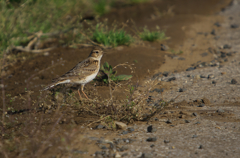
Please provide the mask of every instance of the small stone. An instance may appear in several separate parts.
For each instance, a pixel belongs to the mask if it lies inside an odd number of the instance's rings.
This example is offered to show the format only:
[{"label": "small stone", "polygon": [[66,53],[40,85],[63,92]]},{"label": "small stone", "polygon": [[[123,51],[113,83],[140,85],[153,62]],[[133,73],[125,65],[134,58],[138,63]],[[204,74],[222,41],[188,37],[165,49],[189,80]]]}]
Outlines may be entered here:
[{"label": "small stone", "polygon": [[107,147],[105,145],[99,144],[99,148],[103,149],[107,149]]},{"label": "small stone", "polygon": [[209,74],[208,77],[208,79],[213,79],[214,77],[214,75],[213,74]]},{"label": "small stone", "polygon": [[172,77],[168,79],[168,82],[176,80],[176,77]]},{"label": "small stone", "polygon": [[214,28],[211,32],[212,35],[216,35],[215,29]]},{"label": "small stone", "polygon": [[232,28],[238,28],[240,26],[237,24],[233,24],[229,26]]},{"label": "small stone", "polygon": [[125,145],[121,147],[120,150],[121,152],[127,150],[128,150],[128,146]]},{"label": "small stone", "polygon": [[123,155],[122,153],[122,157],[124,157],[128,155],[128,153],[124,153]]},{"label": "small stone", "polygon": [[222,109],[218,109],[217,112],[219,113],[223,113],[226,112]]},{"label": "small stone", "polygon": [[121,155],[117,152],[116,151],[115,158],[121,158]]},{"label": "small stone", "polygon": [[195,67],[188,67],[190,68],[186,69],[186,71],[190,71],[195,70]]},{"label": "small stone", "polygon": [[197,113],[193,113],[193,116],[197,116]]},{"label": "small stone", "polygon": [[197,135],[193,135],[192,138],[197,138],[198,136]]},{"label": "small stone", "polygon": [[131,127],[132,128],[128,127],[130,128],[127,128],[128,132],[130,133],[134,131],[134,128]]},{"label": "small stone", "polygon": [[164,143],[170,143],[170,141],[168,140],[164,140]]},{"label": "small stone", "polygon": [[172,122],[169,120],[166,121],[167,124],[171,124]]},{"label": "small stone", "polygon": [[185,120],[185,123],[190,123],[190,121],[189,120]]},{"label": "small stone", "polygon": [[232,79],[231,82],[231,84],[236,84],[237,83],[236,79]]},{"label": "small stone", "polygon": [[232,56],[232,52],[229,52],[225,54],[228,56]]},{"label": "small stone", "polygon": [[124,130],[128,127],[127,126],[126,124],[121,122],[115,121],[115,123],[117,127],[117,128],[121,129],[125,129]]},{"label": "small stone", "polygon": [[122,133],[124,135],[130,133],[127,131],[122,131],[121,135]]},{"label": "small stone", "polygon": [[183,92],[187,90],[183,88],[181,88],[180,87],[179,92]]},{"label": "small stone", "polygon": [[202,75],[200,75],[200,78],[208,78],[206,76]]},{"label": "small stone", "polygon": [[152,142],[154,142],[158,139],[155,137],[150,137],[145,141]]},{"label": "small stone", "polygon": [[149,146],[151,147],[152,148],[156,145],[153,144]]},{"label": "small stone", "polygon": [[185,58],[183,57],[179,57],[178,60],[185,60]]},{"label": "small stone", "polygon": [[204,57],[208,55],[208,54],[209,53],[205,52],[200,55],[203,57]]},{"label": "small stone", "polygon": [[216,84],[216,80],[215,82],[213,79],[212,84]]},{"label": "small stone", "polygon": [[167,45],[161,44],[161,50],[163,51],[167,51],[169,48]]},{"label": "small stone", "polygon": [[203,145],[201,145],[200,144],[199,149],[203,149]]},{"label": "small stone", "polygon": [[45,56],[49,56],[49,52],[44,52],[43,55]]},{"label": "small stone", "polygon": [[153,158],[153,155],[150,153],[143,153],[141,156],[141,158]]},{"label": "small stone", "polygon": [[227,56],[225,52],[221,52],[221,56],[219,57],[224,58]]},{"label": "small stone", "polygon": [[215,26],[220,27],[222,25],[218,22],[214,23]]},{"label": "small stone", "polygon": [[153,93],[151,92],[156,92],[161,94],[164,90],[164,88],[158,89],[160,88],[156,88],[153,90],[149,92]]},{"label": "small stone", "polygon": [[98,125],[93,129],[104,129],[106,127],[100,124]]},{"label": "small stone", "polygon": [[227,44],[226,43],[223,47],[223,49],[231,49],[231,46]]},{"label": "small stone", "polygon": [[201,104],[197,107],[204,107],[205,105],[206,104]]},{"label": "small stone", "polygon": [[202,124],[200,122],[196,122],[195,124]]},{"label": "small stone", "polygon": [[169,75],[169,74],[170,73],[166,71],[161,74],[166,77]]},{"label": "small stone", "polygon": [[157,129],[151,125],[147,127],[147,132],[148,132],[152,133],[157,131]]}]

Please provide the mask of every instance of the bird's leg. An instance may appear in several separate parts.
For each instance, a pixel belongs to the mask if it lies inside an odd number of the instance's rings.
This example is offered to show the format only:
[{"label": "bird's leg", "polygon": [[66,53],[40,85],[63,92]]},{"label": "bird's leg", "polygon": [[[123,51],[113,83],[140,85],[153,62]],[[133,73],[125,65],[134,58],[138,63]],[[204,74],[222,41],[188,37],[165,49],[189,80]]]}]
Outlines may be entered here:
[{"label": "bird's leg", "polygon": [[79,90],[78,88],[78,92],[80,99],[81,101],[82,99],[82,98]]},{"label": "bird's leg", "polygon": [[84,84],[81,85],[81,90],[82,92],[88,100],[89,100],[89,99],[86,94],[85,94],[83,90],[84,86]]}]

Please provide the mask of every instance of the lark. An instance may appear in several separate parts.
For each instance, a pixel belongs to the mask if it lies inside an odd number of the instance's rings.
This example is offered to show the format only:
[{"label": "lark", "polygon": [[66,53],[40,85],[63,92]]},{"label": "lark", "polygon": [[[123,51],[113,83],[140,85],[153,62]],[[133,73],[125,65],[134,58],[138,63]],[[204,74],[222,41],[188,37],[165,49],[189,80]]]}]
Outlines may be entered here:
[{"label": "lark", "polygon": [[[57,85],[62,84],[70,83],[71,84],[80,84],[81,86],[81,91],[87,99],[89,99],[83,90],[85,85],[94,79],[98,73],[100,68],[100,61],[104,53],[102,49],[99,47],[95,47],[91,52],[89,56],[84,60],[80,62],[74,67],[66,73],[58,78],[54,79],[53,82],[44,89],[45,90],[49,89]],[[81,100],[82,98],[79,89],[78,88],[78,93]]]}]

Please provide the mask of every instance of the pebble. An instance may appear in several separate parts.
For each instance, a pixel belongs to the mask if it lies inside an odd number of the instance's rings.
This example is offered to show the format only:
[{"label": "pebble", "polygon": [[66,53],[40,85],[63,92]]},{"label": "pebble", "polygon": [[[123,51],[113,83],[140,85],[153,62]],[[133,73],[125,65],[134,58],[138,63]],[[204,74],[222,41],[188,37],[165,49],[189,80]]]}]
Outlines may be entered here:
[{"label": "pebble", "polygon": [[149,146],[151,147],[152,148],[156,145],[153,144]]},{"label": "pebble", "polygon": [[150,142],[154,142],[158,139],[155,137],[150,137],[146,139],[146,141]]},{"label": "pebble", "polygon": [[218,22],[214,23],[215,26],[220,27],[222,25]]},{"label": "pebble", "polygon": [[200,78],[208,78],[206,76],[202,75],[200,75]]},{"label": "pebble", "polygon": [[203,149],[203,145],[201,145],[200,144],[199,149]]},{"label": "pebble", "polygon": [[178,60],[185,60],[185,58],[183,57],[179,57]]},{"label": "pebble", "polygon": [[236,79],[232,79],[231,82],[231,84],[236,84],[237,83]]},{"label": "pebble", "polygon": [[128,146],[125,145],[121,147],[120,150],[121,152],[127,150],[128,150]]},{"label": "pebble", "polygon": [[170,143],[170,141],[168,140],[164,140],[164,143]]},{"label": "pebble", "polygon": [[197,116],[197,113],[193,113],[193,116]]},{"label": "pebble", "polygon": [[161,74],[166,77],[169,75],[169,74],[170,73],[166,71]]},{"label": "pebble", "polygon": [[133,132],[134,130],[134,128],[130,127],[127,129],[129,133]]},{"label": "pebble", "polygon": [[204,57],[208,55],[208,54],[209,53],[205,52],[200,55],[203,57]]},{"label": "pebble", "polygon": [[152,133],[157,131],[157,129],[151,125],[147,127],[147,132]]},{"label": "pebble", "polygon": [[197,138],[198,136],[197,135],[193,135],[192,138]]},{"label": "pebble", "polygon": [[214,77],[214,75],[213,74],[209,74],[208,77],[208,79],[213,79]]},{"label": "pebble", "polygon": [[216,80],[215,82],[213,79],[212,84],[216,84]]},{"label": "pebble", "polygon": [[175,80],[176,80],[176,77],[172,77],[168,79],[168,82]]},{"label": "pebble", "polygon": [[141,156],[141,158],[152,158],[154,156],[150,153],[143,153]]},{"label": "pebble", "polygon": [[169,48],[167,45],[161,44],[161,50],[163,51],[167,51]]},{"label": "pebble", "polygon": [[223,113],[226,112],[222,109],[218,109],[217,112],[219,113]]},{"label": "pebble", "polygon": [[166,121],[167,124],[171,124],[172,122],[169,120]]},{"label": "pebble", "polygon": [[233,24],[229,26],[232,28],[238,28],[240,26],[237,24]]},{"label": "pebble", "polygon": [[158,73],[153,75],[153,79],[157,78],[158,77],[163,73],[161,72]]},{"label": "pebble", "polygon": [[164,88],[158,89],[160,88],[156,88],[153,90],[149,92],[153,93],[151,92],[156,92],[160,94],[164,91]]},{"label": "pebble", "polygon": [[201,104],[197,107],[204,107],[205,105],[206,104]]},{"label": "pebble", "polygon": [[195,70],[195,67],[188,67],[190,68],[186,69],[186,71],[190,71]]},{"label": "pebble", "polygon": [[223,47],[223,49],[231,49],[231,46],[227,44],[226,43]]},{"label": "pebble", "polygon": [[180,87],[179,92],[183,92],[187,90],[183,88],[181,88]]},{"label": "pebble", "polygon": [[104,129],[106,127],[100,124],[98,125],[93,129]]},{"label": "pebble", "polygon": [[127,153],[123,153],[122,156],[123,157],[127,156],[129,154]]},{"label": "pebble", "polygon": [[115,121],[115,123],[117,127],[117,128],[122,129],[126,129],[127,127],[127,125],[126,124],[121,122]]},{"label": "pebble", "polygon": [[214,28],[211,32],[212,35],[216,35],[216,32]]},{"label": "pebble", "polygon": [[186,120],[185,119],[185,123],[190,123],[192,121]]}]

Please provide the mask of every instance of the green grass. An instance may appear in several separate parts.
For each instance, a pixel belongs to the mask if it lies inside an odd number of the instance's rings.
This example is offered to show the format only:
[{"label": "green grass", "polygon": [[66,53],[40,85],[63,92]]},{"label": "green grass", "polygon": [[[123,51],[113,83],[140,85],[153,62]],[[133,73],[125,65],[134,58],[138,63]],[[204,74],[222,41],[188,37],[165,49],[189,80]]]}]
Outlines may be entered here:
[{"label": "green grass", "polygon": [[150,31],[146,28],[144,28],[144,31],[140,33],[140,38],[145,41],[149,41],[151,42],[159,40],[163,40],[166,39],[165,32],[163,31],[157,30],[159,31]]},{"label": "green grass", "polygon": [[102,44],[106,46],[111,46],[115,47],[121,45],[129,45],[133,40],[132,36],[128,34],[123,30],[113,30],[107,31],[109,30],[102,27],[100,28],[99,29],[99,25],[97,25],[95,31],[94,31],[92,36],[92,40],[98,43]]}]

